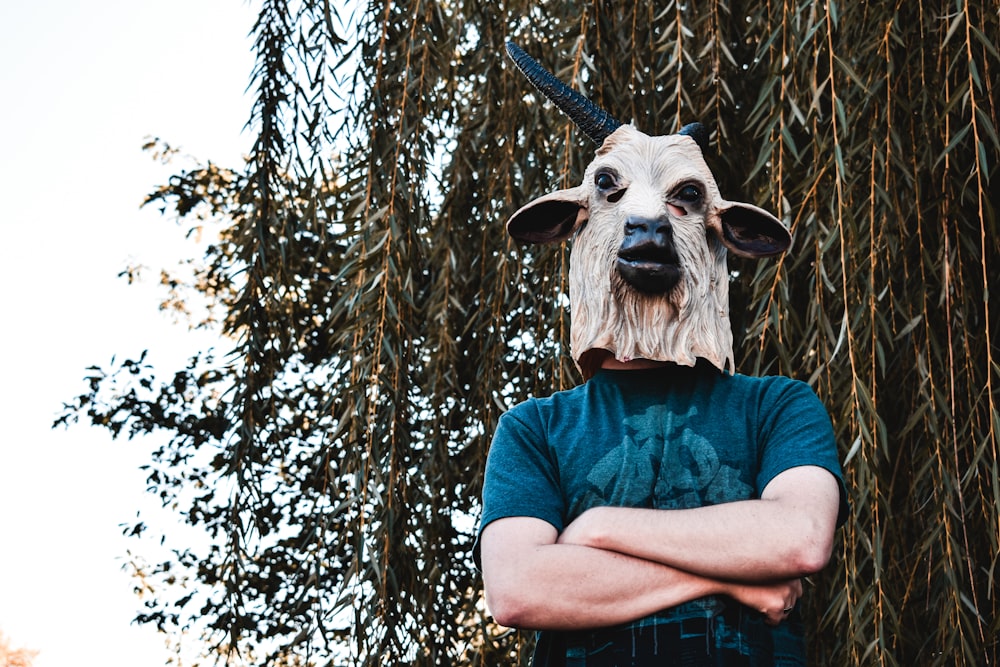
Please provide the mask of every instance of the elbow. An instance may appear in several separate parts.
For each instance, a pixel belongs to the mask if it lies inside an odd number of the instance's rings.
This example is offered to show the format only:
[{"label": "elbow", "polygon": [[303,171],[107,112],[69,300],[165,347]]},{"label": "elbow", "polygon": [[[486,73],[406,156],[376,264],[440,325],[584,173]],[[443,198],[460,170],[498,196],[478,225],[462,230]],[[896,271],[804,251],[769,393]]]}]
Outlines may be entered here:
[{"label": "elbow", "polygon": [[829,562],[831,555],[830,550],[824,553],[816,550],[806,551],[799,555],[795,568],[798,576],[809,576],[817,573],[824,569]]},{"label": "elbow", "polygon": [[522,593],[511,590],[492,590],[488,589],[485,591],[487,608],[495,621],[505,627],[521,629],[526,629],[530,627],[530,613],[532,606]]},{"label": "elbow", "polygon": [[824,569],[831,559],[833,546],[833,535],[818,534],[809,536],[801,541],[793,550],[790,558],[795,576],[808,576],[819,572]]}]

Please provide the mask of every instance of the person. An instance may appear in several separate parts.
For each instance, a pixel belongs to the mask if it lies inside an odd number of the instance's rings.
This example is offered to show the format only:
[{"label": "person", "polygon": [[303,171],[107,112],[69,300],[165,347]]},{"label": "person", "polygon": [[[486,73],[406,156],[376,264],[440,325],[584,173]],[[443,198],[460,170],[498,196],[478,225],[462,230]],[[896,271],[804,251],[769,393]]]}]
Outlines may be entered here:
[{"label": "person", "polygon": [[808,384],[782,376],[754,377],[733,373],[732,331],[729,324],[727,250],[748,257],[769,257],[787,250],[792,236],[777,218],[756,206],[723,200],[703,156],[708,134],[695,122],[674,135],[652,137],[617,121],[553,77],[514,44],[507,49],[522,72],[601,147],[579,186],[544,195],[515,212],[506,229],[517,240],[536,244],[574,239],[570,258],[571,354],[586,381],[577,387],[520,403],[500,417],[487,459],[480,530],[475,548],[489,610],[500,625],[539,631],[533,663],[536,667],[793,666],[805,663],[804,629],[798,602],[803,593],[802,578],[821,570],[831,557],[836,529],[847,513],[846,495],[830,417]]},{"label": "person", "polygon": [[[808,385],[781,377],[757,378],[727,374],[702,361],[691,367],[641,360],[618,362],[608,356],[595,376],[577,388],[523,403],[502,415],[488,459],[479,553],[488,605],[498,624],[540,631],[534,665],[797,665],[805,663],[804,629],[796,604],[803,591],[801,578],[821,570],[831,555],[835,528],[844,510],[842,484],[828,416]],[[735,404],[745,408],[735,413],[717,409]]]}]

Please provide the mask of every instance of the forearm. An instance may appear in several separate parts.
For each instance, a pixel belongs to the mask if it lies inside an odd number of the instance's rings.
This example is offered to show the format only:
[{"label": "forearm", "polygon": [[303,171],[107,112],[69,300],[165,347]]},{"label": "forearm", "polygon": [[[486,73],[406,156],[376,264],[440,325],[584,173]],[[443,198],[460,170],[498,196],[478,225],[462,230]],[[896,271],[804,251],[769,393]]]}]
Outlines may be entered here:
[{"label": "forearm", "polygon": [[614,552],[582,546],[553,544],[538,546],[519,556],[515,562],[506,562],[502,572],[483,568],[488,607],[498,622],[509,627],[558,630],[582,629],[615,625],[639,619],[657,611],[708,595],[726,593],[727,584],[664,565]]},{"label": "forearm", "polygon": [[712,578],[748,581],[763,581],[803,576],[822,569],[829,557],[835,525],[839,490],[825,471],[799,471],[796,484],[810,484],[807,498],[790,490],[787,481],[796,479],[793,475],[776,484],[764,498],[682,510],[659,510],[607,507],[593,508],[573,522],[559,538],[560,543],[590,546],[657,562]]},{"label": "forearm", "polygon": [[703,576],[751,581],[760,581],[808,574],[814,564],[797,554],[798,544],[786,536],[787,525],[777,517],[770,516],[769,508],[746,506],[742,502],[680,511],[621,508],[611,507],[593,509],[587,519],[588,527],[581,532],[570,534],[581,544],[628,555],[697,573]]}]

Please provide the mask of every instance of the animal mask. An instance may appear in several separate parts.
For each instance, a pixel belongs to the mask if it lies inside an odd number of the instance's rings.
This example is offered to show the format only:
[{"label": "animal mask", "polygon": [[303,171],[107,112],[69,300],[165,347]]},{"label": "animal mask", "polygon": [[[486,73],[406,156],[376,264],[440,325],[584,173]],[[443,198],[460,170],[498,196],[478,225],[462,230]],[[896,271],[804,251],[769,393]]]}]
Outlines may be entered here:
[{"label": "animal mask", "polygon": [[704,130],[699,124],[688,125],[675,135],[650,136],[621,123],[557,80],[514,44],[508,42],[507,51],[526,77],[600,146],[579,186],[546,194],[518,210],[507,223],[507,231],[514,239],[529,243],[555,243],[574,237],[570,257],[571,353],[586,379],[593,375],[609,352],[618,360],[646,359],[692,366],[702,357],[723,371],[733,371],[732,332],[729,317],[727,251],[746,257],[765,257],[782,253],[791,244],[790,234],[777,218],[756,206],[723,199],[701,152],[706,142]]}]

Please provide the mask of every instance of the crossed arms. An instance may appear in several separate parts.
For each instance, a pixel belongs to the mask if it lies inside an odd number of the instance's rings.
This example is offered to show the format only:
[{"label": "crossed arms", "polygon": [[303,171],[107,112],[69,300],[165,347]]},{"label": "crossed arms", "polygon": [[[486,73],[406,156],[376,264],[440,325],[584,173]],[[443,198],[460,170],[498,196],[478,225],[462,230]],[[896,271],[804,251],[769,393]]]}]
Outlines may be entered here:
[{"label": "crossed arms", "polygon": [[509,627],[563,630],[603,627],[632,621],[660,610],[708,595],[725,595],[762,612],[769,623],[778,624],[803,592],[799,578],[819,571],[830,559],[839,506],[839,487],[833,475],[818,466],[800,466],[782,472],[769,483],[759,499],[684,510],[662,510],[609,507],[594,508],[581,515],[560,534],[550,523],[532,517],[510,517],[487,524],[481,538],[482,569],[488,605],[498,623]]}]

